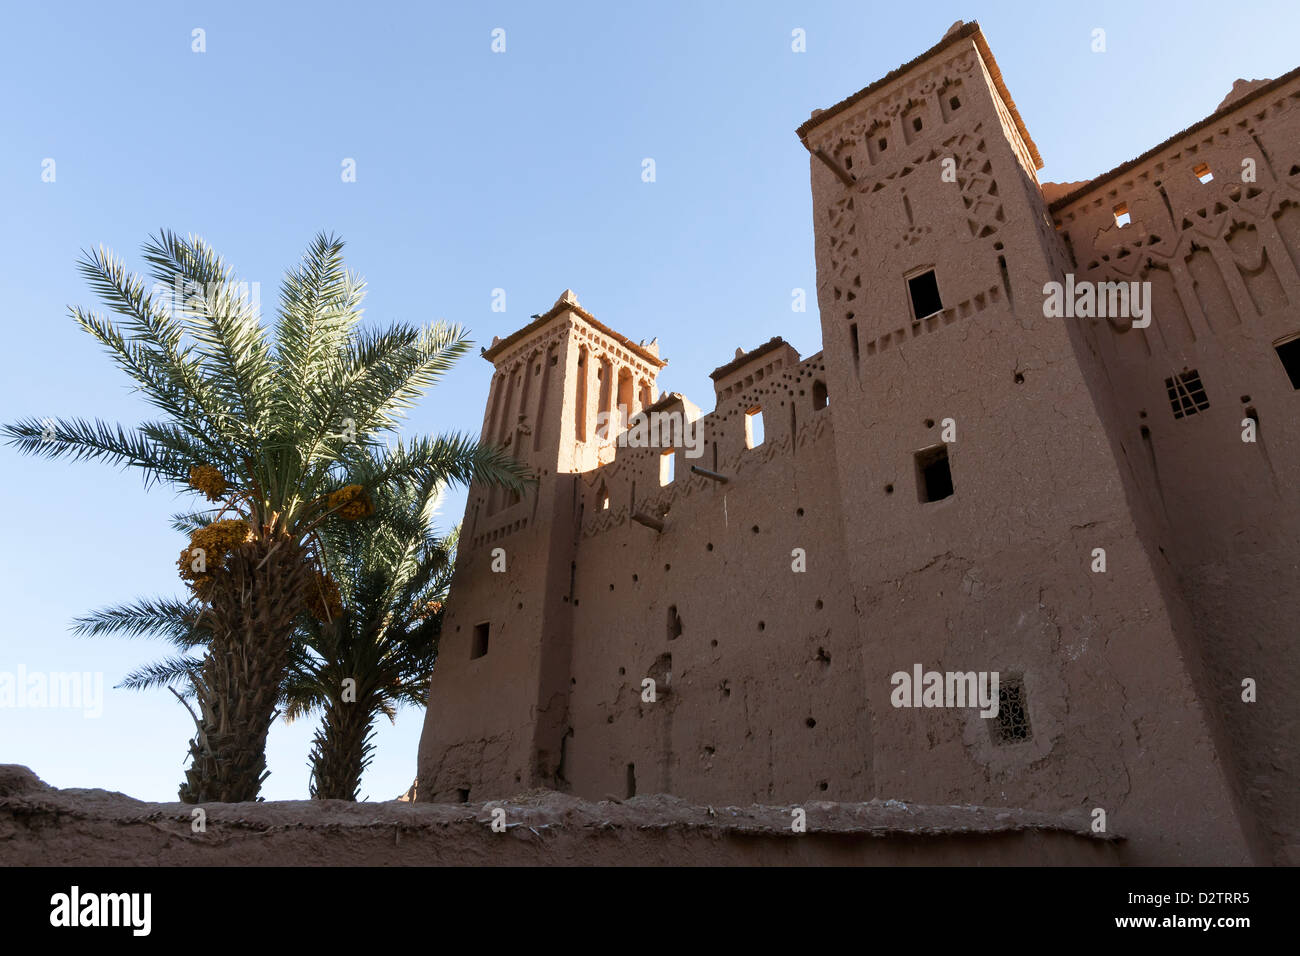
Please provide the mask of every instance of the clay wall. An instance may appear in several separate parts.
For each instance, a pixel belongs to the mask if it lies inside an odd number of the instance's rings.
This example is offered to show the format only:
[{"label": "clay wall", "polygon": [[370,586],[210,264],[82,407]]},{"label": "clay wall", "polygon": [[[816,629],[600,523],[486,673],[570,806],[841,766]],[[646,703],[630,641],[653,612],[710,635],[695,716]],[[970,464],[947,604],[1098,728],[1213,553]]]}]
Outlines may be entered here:
[{"label": "clay wall", "polygon": [[[1264,830],[1264,842],[1282,858],[1294,861],[1300,833],[1300,799],[1293,784],[1300,770],[1294,747],[1300,717],[1288,691],[1300,682],[1300,663],[1294,650],[1300,598],[1293,586],[1300,538],[1300,503],[1289,477],[1300,462],[1300,439],[1289,425],[1300,399],[1275,346],[1300,332],[1300,77],[1292,76],[1248,95],[1117,172],[1053,203],[1054,217],[1078,281],[1149,282],[1153,299],[1151,326],[1141,330],[1122,320],[1079,321],[1117,410],[1115,430],[1157,532],[1155,546],[1193,612],[1197,651],[1202,659],[1200,692],[1223,730],[1240,791]],[[1257,703],[1242,702],[1242,680],[1250,676],[1261,686]],[[1257,421],[1257,442],[1242,442],[1244,420]],[[1115,209],[1127,211],[1130,222],[1120,226]]]},{"label": "clay wall", "polygon": [[[784,345],[719,380],[719,406],[699,419],[701,457],[693,460],[679,447],[672,483],[661,484],[661,448],[619,448],[614,462],[581,477],[582,527],[576,558],[572,708],[565,776],[574,793],[592,798],[662,791],[703,802],[870,798],[871,754],[855,613],[845,574],[832,421],[819,384],[826,378],[820,354],[798,364],[794,351]],[[764,419],[762,444],[748,448],[744,418],[758,407]],[[631,519],[636,512],[662,520],[662,533]],[[642,680],[656,679],[656,702],[642,701]],[[689,471],[696,464],[727,478],[724,483]]]}]

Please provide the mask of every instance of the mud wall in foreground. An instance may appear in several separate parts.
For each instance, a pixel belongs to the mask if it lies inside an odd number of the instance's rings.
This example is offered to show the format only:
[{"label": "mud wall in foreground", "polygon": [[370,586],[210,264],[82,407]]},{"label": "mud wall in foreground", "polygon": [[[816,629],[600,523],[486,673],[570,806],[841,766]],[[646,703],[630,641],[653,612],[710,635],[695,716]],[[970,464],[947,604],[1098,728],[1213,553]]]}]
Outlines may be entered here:
[{"label": "mud wall in foreground", "polygon": [[[793,834],[789,807],[706,807],[663,796],[640,797],[626,802],[589,802],[545,790],[484,804],[361,803],[295,801],[207,805],[205,833],[192,834],[190,805],[146,803],[104,790],[59,790],[47,786],[25,767],[0,765],[0,864],[8,866],[63,865],[353,866],[376,865],[997,865],[1009,864],[1102,865],[1120,863],[1122,840],[1090,835],[1086,817],[967,807],[933,807],[876,802],[862,804],[806,803],[808,833]],[[505,832],[492,831],[493,808],[505,809]]]}]

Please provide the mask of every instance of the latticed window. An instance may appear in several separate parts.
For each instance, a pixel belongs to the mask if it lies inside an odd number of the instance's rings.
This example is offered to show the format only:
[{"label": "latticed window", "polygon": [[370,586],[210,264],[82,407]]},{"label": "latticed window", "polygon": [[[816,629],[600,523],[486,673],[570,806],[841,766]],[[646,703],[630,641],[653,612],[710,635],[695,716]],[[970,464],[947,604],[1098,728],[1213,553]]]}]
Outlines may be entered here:
[{"label": "latticed window", "polygon": [[1178,374],[1165,380],[1167,391],[1174,417],[1178,419],[1195,414],[1209,407],[1209,401],[1197,370],[1190,370]]},{"label": "latticed window", "polygon": [[1022,678],[1012,677],[1000,681],[998,695],[999,710],[992,722],[991,730],[995,744],[1001,745],[1019,743],[1030,739],[1032,734],[1027,705],[1027,698]]}]

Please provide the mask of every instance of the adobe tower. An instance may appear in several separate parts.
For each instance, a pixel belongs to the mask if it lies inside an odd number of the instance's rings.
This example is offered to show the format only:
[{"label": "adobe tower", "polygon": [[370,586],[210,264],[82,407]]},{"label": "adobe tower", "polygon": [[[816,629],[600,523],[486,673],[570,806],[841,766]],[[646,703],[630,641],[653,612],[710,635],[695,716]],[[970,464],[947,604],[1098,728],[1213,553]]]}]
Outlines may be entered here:
[{"label": "adobe tower", "polygon": [[[421,800],[484,800],[545,786],[596,799],[662,792],[706,804],[884,800],[1101,812],[1131,863],[1232,863],[1283,859],[1296,840],[1294,717],[1296,594],[1266,595],[1260,578],[1297,564],[1300,517],[1278,476],[1300,461],[1300,444],[1279,426],[1264,445],[1242,443],[1238,409],[1199,408],[1212,378],[1225,397],[1246,391],[1256,422],[1280,419],[1300,380],[1268,346],[1300,334],[1297,74],[1243,91],[1198,129],[1101,178],[1066,189],[1037,181],[1041,160],[977,24],[958,24],[933,49],[800,126],[797,134],[810,155],[823,352],[805,359],[779,338],[739,355],[713,372],[715,408],[706,415],[679,394],[657,395],[658,346],[635,345],[585,312],[572,295],[484,353],[496,368],[482,434],[530,463],[540,480],[520,501],[473,487],[418,759]],[[1050,284],[1156,275],[1151,327],[1127,318],[1049,317],[1043,303]],[[1270,179],[1221,212],[1176,222],[1200,197],[1189,184],[1160,187],[1204,155],[1223,170],[1254,142]],[[968,706],[899,706],[893,675],[923,671],[999,674],[996,718]],[[1243,490],[1204,519],[1214,466],[1155,422],[1169,372],[1175,425],[1193,422]],[[1270,705],[1241,700],[1241,679],[1268,676]],[[646,422],[682,424],[672,443],[644,439]],[[1242,615],[1223,610],[1238,587],[1257,603]],[[1233,261],[1243,270],[1218,288],[1213,277]],[[1221,293],[1238,321],[1218,319]]]}]

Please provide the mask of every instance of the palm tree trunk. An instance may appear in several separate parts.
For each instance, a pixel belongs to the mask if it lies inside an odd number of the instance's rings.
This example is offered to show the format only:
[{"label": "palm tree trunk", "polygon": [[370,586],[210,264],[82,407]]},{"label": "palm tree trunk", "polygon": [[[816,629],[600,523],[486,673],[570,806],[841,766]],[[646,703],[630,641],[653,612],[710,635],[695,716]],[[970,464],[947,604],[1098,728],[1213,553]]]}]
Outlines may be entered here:
[{"label": "palm tree trunk", "polygon": [[287,538],[274,543],[259,539],[243,547],[229,558],[228,567],[215,575],[207,595],[210,605],[204,612],[213,628],[208,655],[195,685],[198,699],[197,732],[190,745],[191,764],[178,794],[187,803],[254,801],[266,776],[265,743],[280,695],[280,687],[288,662],[295,620],[310,578],[301,548]]},{"label": "palm tree trunk", "polygon": [[333,695],[326,702],[320,728],[316,732],[309,760],[311,768],[311,798],[357,801],[363,771],[370,762],[373,750],[373,726],[378,710],[375,704],[360,701],[346,702]]}]

